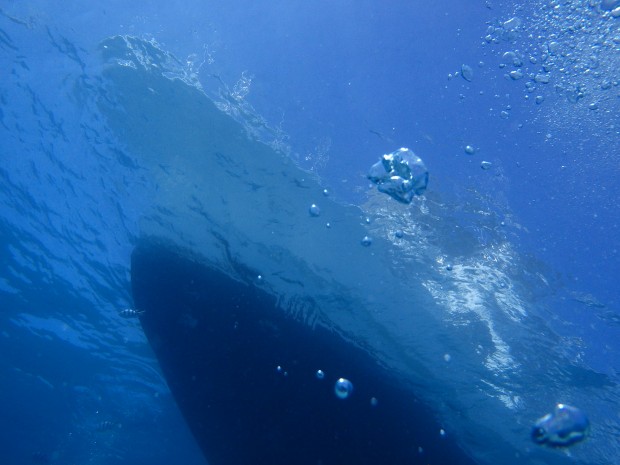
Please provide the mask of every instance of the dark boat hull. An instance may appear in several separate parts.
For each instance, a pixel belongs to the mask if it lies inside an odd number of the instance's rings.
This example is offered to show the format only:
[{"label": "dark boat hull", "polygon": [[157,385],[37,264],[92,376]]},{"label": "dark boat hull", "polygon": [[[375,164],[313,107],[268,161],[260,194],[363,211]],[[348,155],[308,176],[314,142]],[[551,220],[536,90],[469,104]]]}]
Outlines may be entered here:
[{"label": "dark boat hull", "polygon": [[[444,435],[429,408],[417,400],[405,383],[366,352],[341,336],[319,325],[313,327],[294,319],[278,306],[276,297],[256,285],[251,276],[231,276],[175,248],[146,240],[134,250],[132,257],[132,286],[136,307],[144,312],[140,317],[143,328],[157,356],[169,386],[192,431],[211,465],[355,465],[474,464],[451,437]],[[339,377],[350,379],[355,389],[347,399],[338,398],[333,391]],[[324,372],[324,379],[317,378],[317,369]]]}]

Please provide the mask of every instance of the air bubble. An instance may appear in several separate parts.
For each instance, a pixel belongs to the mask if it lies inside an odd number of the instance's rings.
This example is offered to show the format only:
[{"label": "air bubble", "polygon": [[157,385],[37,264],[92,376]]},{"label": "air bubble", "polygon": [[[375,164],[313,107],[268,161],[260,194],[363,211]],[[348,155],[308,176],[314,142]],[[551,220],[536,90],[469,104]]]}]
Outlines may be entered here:
[{"label": "air bubble", "polygon": [[492,167],[492,163],[487,161],[482,161],[480,165],[483,170],[488,170]]},{"label": "air bubble", "polygon": [[324,379],[325,375],[325,373],[321,370],[320,369],[316,371],[316,378],[320,380]]},{"label": "air bubble", "polygon": [[470,82],[473,80],[474,72],[472,67],[468,65],[464,64],[461,67],[461,76],[466,80]]},{"label": "air bubble", "polygon": [[318,217],[320,214],[320,209],[316,204],[312,204],[309,209],[309,214],[314,217]]},{"label": "air bubble", "polygon": [[468,155],[473,155],[475,152],[475,148],[471,145],[466,145],[464,149],[465,153],[470,154]]},{"label": "air bubble", "polygon": [[369,236],[365,236],[361,241],[361,245],[365,247],[370,247],[368,246],[372,245],[372,240]]},{"label": "air bubble", "polygon": [[345,399],[349,397],[353,390],[353,384],[348,380],[344,378],[340,378],[336,383],[334,389],[336,396],[341,399]]},{"label": "air bubble", "polygon": [[510,78],[514,80],[520,80],[522,77],[523,79],[523,72],[520,70],[514,70],[509,73]]},{"label": "air bubble", "polygon": [[588,436],[590,428],[589,420],[585,414],[579,408],[564,404],[557,404],[552,412],[538,419],[533,426],[531,435],[534,442],[538,444],[544,444],[553,447],[566,447],[583,440]]}]

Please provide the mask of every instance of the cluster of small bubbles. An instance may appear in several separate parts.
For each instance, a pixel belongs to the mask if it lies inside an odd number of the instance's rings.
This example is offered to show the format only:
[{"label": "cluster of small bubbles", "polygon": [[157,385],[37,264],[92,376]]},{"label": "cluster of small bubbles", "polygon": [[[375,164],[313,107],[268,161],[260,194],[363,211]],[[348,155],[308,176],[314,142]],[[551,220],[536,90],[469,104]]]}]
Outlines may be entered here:
[{"label": "cluster of small bubbles", "polygon": [[577,103],[586,95],[576,87],[571,87],[568,89],[558,86],[556,88],[557,92],[561,94],[563,93],[569,102],[573,103]]},{"label": "cluster of small bubbles", "polygon": [[[485,43],[493,45],[509,40],[509,51],[498,50],[502,67],[515,65],[519,62],[511,63],[512,57],[523,58],[522,68],[516,66],[513,71],[522,71],[521,83],[525,84],[525,92],[541,94],[529,99],[538,106],[550,96],[542,86],[553,82],[556,93],[569,103],[580,107],[576,108],[554,102],[553,109],[539,111],[540,118],[544,118],[550,126],[564,129],[568,127],[580,134],[591,133],[592,125],[612,127],[614,123],[607,117],[617,106],[619,101],[607,93],[619,70],[617,53],[620,40],[615,12],[620,16],[620,0],[591,0],[584,2],[569,0],[553,0],[550,4],[540,1],[541,8],[516,27],[512,27],[510,19],[504,22],[497,21],[488,27]],[[604,132],[613,138],[615,133],[613,129]],[[515,73],[508,72],[510,78],[516,77]]]},{"label": "cluster of small bubbles", "polygon": [[250,87],[253,77],[253,76],[247,74],[247,71],[243,71],[240,78],[234,86],[231,93],[231,97],[238,101],[242,100],[248,95],[250,91]]},{"label": "cluster of small bubbles", "polygon": [[516,31],[520,26],[522,22],[521,19],[517,17],[514,17],[504,22],[503,25],[504,29],[508,31]]},{"label": "cluster of small bubbles", "polygon": [[378,404],[378,399],[376,397],[372,397],[370,400],[370,404],[372,407],[376,407]]},{"label": "cluster of small bubbles", "polygon": [[282,366],[278,365],[276,368],[277,373],[281,374],[286,377],[287,375],[288,377],[288,372],[284,370]]},{"label": "cluster of small bubbles", "polygon": [[503,41],[508,42],[513,42],[518,38],[521,27],[521,19],[514,17],[499,24],[488,26],[484,40],[488,44],[498,44]]},{"label": "cluster of small bubbles", "polygon": [[369,236],[365,236],[361,241],[361,245],[365,247],[370,247],[368,246],[372,245],[372,240]]},{"label": "cluster of small bubbles", "polygon": [[310,216],[317,217],[320,215],[320,209],[316,204],[312,204],[309,208],[309,212]]},{"label": "cluster of small bubbles", "polygon": [[316,371],[316,378],[320,380],[324,379],[325,375],[325,373],[321,370],[320,369]]},{"label": "cluster of small bubbles", "polygon": [[341,399],[345,399],[349,397],[353,390],[353,384],[348,380],[344,378],[339,378],[335,384],[334,391],[337,397]]},{"label": "cluster of small bubbles", "polygon": [[464,150],[466,154],[472,155],[474,154],[476,150],[475,149],[472,145],[466,145],[464,149]]},{"label": "cluster of small bubbles", "polygon": [[492,163],[487,161],[482,161],[480,165],[483,170],[488,170],[492,167]]}]

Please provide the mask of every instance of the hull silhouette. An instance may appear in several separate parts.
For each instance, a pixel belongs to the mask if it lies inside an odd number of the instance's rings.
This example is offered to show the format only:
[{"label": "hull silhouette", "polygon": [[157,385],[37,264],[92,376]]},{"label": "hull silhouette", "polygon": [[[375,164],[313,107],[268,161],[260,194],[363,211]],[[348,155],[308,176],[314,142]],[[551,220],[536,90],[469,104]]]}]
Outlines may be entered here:
[{"label": "hull silhouette", "polygon": [[[238,264],[236,276],[210,266],[191,254],[154,241],[145,241],[133,251],[131,276],[134,298],[144,330],[157,356],[169,386],[195,437],[211,465],[273,465],[474,464],[442,430],[427,407],[418,401],[404,383],[383,367],[366,351],[327,328],[298,321],[279,308],[276,297],[260,287],[255,274]],[[344,400],[334,393],[335,382],[342,377],[353,382],[353,392]]]}]

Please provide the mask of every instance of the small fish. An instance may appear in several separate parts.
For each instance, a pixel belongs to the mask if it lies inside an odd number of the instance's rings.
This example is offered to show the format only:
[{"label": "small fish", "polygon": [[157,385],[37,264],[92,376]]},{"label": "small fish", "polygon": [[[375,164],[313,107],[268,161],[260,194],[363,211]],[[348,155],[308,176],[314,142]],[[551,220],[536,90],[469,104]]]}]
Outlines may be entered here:
[{"label": "small fish", "polygon": [[136,318],[143,314],[145,312],[142,310],[140,310],[128,308],[124,309],[119,312],[119,316],[120,316],[124,318]]},{"label": "small fish", "polygon": [[589,433],[589,421],[586,415],[578,408],[563,404],[557,404],[553,412],[546,415],[537,420],[534,425],[532,431],[532,438],[535,443],[547,445],[551,447],[566,447],[576,443],[586,438]]}]

